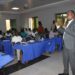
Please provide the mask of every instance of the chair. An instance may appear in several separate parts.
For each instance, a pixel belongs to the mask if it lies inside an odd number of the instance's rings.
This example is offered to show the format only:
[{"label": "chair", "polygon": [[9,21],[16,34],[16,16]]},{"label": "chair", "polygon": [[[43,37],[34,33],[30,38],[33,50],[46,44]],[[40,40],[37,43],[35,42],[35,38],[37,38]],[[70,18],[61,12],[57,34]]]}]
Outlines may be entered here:
[{"label": "chair", "polygon": [[9,40],[11,41],[11,37],[10,36],[6,36],[7,37],[4,39]]}]

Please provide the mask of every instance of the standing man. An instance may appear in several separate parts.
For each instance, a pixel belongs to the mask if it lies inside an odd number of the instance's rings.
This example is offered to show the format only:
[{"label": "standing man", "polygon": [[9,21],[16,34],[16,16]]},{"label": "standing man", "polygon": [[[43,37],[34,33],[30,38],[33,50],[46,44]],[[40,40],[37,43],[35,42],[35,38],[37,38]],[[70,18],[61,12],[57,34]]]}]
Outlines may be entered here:
[{"label": "standing man", "polygon": [[64,46],[63,49],[64,47],[63,54],[63,60],[64,68],[64,72],[60,74],[57,75],[69,75],[69,64],[70,64],[72,72],[73,75],[75,75],[75,12],[73,10],[69,10],[67,13],[67,18],[68,22],[66,27],[63,29],[59,27],[57,27],[59,31],[62,31],[60,32],[64,31],[63,34],[63,38]]}]

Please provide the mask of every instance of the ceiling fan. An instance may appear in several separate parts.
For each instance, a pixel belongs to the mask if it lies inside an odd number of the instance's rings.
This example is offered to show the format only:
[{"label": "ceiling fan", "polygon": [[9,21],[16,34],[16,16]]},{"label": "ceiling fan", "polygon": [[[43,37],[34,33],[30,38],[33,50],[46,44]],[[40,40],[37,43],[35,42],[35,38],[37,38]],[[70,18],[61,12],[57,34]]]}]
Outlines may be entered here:
[{"label": "ceiling fan", "polygon": [[14,0],[0,0],[0,4],[5,4],[10,2]]}]

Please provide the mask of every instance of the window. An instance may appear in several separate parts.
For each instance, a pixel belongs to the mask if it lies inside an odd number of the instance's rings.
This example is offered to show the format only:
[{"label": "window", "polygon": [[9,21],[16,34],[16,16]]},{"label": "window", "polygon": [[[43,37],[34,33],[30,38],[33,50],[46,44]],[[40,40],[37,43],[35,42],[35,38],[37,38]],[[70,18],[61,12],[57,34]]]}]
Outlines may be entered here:
[{"label": "window", "polygon": [[31,31],[34,27],[33,26],[33,18],[29,18],[29,28],[31,28]]},{"label": "window", "polygon": [[57,16],[56,17],[57,25],[64,26],[62,25],[66,25],[67,21],[67,14],[65,13],[59,13],[55,15]]},{"label": "window", "polygon": [[10,30],[11,28],[10,24],[10,20],[8,18],[6,21],[6,31]]},{"label": "window", "polygon": [[32,31],[35,27],[36,30],[38,27],[38,17],[31,17],[33,18],[29,18],[29,29],[30,27]]}]

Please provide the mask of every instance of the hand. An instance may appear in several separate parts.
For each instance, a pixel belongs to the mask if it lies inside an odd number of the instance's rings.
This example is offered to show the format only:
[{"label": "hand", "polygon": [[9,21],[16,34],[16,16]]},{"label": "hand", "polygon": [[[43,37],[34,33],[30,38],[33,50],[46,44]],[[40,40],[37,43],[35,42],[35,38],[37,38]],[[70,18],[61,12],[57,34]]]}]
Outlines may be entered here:
[{"label": "hand", "polygon": [[66,26],[64,25],[61,27],[66,28]]}]

